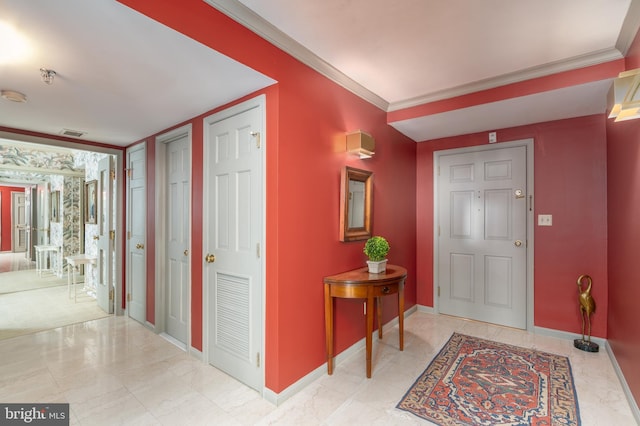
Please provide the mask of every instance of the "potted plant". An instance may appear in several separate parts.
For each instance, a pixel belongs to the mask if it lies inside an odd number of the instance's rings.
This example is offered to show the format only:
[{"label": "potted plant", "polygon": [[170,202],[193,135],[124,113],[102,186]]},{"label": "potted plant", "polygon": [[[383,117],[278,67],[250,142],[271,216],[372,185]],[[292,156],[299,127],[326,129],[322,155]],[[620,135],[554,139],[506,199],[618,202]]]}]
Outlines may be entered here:
[{"label": "potted plant", "polygon": [[369,259],[367,262],[369,268],[369,272],[374,273],[380,273],[385,271],[387,262],[386,257],[390,249],[390,247],[386,239],[380,236],[374,236],[369,238],[365,244],[363,251]]}]

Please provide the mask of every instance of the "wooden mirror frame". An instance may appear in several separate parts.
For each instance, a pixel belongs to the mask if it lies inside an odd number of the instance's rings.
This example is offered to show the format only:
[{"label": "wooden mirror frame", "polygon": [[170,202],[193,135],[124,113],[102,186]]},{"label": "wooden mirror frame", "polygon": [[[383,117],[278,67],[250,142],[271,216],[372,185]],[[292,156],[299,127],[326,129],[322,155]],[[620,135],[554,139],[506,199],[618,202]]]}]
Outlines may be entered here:
[{"label": "wooden mirror frame", "polygon": [[[371,237],[372,209],[373,183],[373,172],[346,166],[342,169],[341,176],[340,213],[340,241],[345,242],[352,241],[365,240]],[[363,227],[350,227],[349,222],[349,197],[351,192],[350,183],[353,181],[364,182],[364,210]]]}]

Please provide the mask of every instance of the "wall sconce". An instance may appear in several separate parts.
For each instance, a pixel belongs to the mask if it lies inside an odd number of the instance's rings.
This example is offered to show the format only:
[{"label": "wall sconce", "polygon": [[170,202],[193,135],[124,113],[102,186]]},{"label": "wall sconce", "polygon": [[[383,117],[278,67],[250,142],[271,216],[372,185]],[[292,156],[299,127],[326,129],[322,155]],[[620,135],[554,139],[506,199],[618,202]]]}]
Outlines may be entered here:
[{"label": "wall sconce", "polygon": [[346,134],[346,148],[347,152],[357,155],[362,159],[367,158],[371,158],[375,152],[375,141],[372,136],[360,130],[358,130]]},{"label": "wall sconce", "polygon": [[612,86],[609,91],[607,101],[607,110],[610,111],[608,118],[615,118],[615,122],[640,118],[640,69],[627,71],[621,72],[618,78],[614,79]]}]

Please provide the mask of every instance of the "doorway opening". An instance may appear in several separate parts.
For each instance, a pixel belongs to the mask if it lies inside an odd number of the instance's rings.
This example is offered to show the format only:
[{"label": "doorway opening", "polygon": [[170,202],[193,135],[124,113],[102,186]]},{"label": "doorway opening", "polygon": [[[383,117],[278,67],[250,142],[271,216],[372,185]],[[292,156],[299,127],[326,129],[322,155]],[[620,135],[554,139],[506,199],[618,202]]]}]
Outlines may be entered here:
[{"label": "doorway opening", "polygon": [[[115,149],[86,146],[69,142],[54,141],[39,137],[30,137],[3,132],[0,141],[3,163],[0,167],[0,188],[11,188],[12,198],[3,197],[4,202],[1,208],[9,210],[14,219],[9,232],[2,232],[9,249],[3,245],[0,254],[0,299],[3,305],[3,317],[0,321],[0,339],[104,317],[110,314],[97,306],[94,284],[98,276],[97,263],[83,263],[70,271],[68,257],[80,255],[90,256],[95,245],[94,229],[97,225],[88,220],[86,183],[93,181],[99,159],[108,157],[121,164],[121,153]],[[108,267],[116,273],[110,283],[112,304],[116,313],[121,313],[121,281],[122,262],[113,261]],[[99,189],[96,198],[105,196],[114,201],[115,218],[110,225],[110,234],[117,235],[122,223],[118,212],[121,208],[121,193],[117,190],[108,195]],[[115,245],[113,250],[116,257],[122,251]],[[78,284],[71,286],[68,277],[73,277]],[[115,179],[122,179],[116,172]]]}]

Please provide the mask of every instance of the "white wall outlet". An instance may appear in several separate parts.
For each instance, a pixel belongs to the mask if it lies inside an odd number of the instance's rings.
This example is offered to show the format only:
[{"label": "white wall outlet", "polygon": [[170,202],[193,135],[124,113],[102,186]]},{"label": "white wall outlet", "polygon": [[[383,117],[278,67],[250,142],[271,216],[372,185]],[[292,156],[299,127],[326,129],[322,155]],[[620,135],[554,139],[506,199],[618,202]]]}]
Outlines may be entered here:
[{"label": "white wall outlet", "polygon": [[497,141],[497,136],[496,132],[490,132],[489,135],[489,143],[496,143]]},{"label": "white wall outlet", "polygon": [[542,215],[544,214],[540,214],[539,216],[538,214],[538,226],[552,226],[552,215],[548,214]]}]

